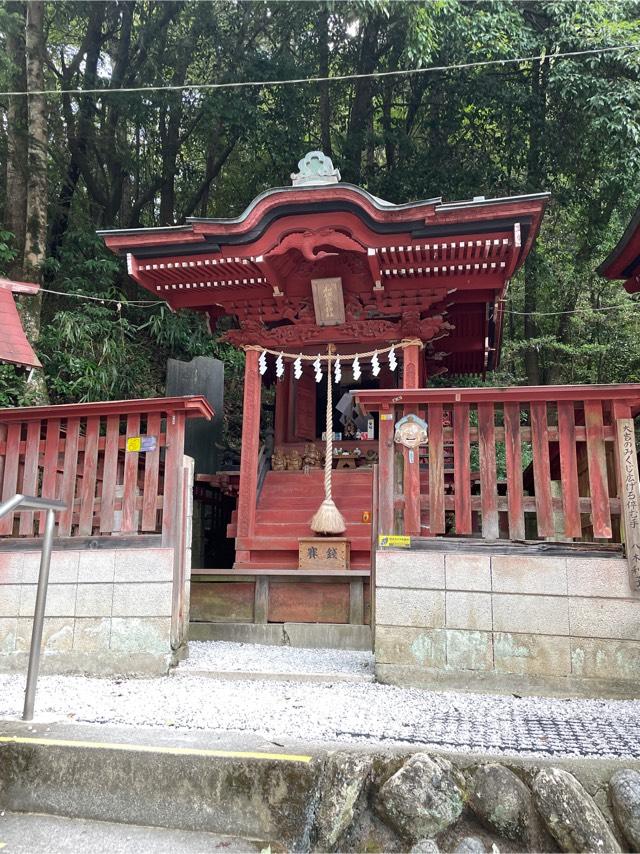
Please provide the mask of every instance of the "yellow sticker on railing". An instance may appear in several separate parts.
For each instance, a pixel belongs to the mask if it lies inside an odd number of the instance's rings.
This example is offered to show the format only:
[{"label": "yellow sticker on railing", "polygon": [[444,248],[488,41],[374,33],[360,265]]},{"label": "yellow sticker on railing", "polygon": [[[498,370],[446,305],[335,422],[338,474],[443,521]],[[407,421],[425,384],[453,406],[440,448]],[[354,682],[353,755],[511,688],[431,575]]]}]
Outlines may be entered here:
[{"label": "yellow sticker on railing", "polygon": [[378,542],[379,547],[394,547],[409,548],[411,544],[411,537],[404,535],[379,535]]},{"label": "yellow sticker on railing", "polygon": [[126,450],[129,452],[138,452],[141,450],[142,442],[142,438],[139,436],[127,438],[126,443]]}]

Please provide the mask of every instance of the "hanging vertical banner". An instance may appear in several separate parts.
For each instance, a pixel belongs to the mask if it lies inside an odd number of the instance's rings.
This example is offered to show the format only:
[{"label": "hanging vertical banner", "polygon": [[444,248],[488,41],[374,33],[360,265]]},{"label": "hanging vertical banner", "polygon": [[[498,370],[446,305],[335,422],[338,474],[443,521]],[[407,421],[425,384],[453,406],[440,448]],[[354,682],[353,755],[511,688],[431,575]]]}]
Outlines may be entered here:
[{"label": "hanging vertical banner", "polygon": [[395,371],[397,367],[397,358],[395,353],[395,349],[392,345],[390,352],[389,350],[388,359],[389,368],[391,371]]},{"label": "hanging vertical banner", "polygon": [[283,353],[280,353],[276,360],[276,377],[281,378],[284,374],[284,370]]},{"label": "hanging vertical banner", "polygon": [[380,365],[377,350],[373,355],[371,360],[372,372],[373,376],[377,377],[380,372]]},{"label": "hanging vertical banner", "polygon": [[335,363],[334,369],[334,373],[335,383],[339,383],[341,380],[341,368],[340,359],[341,358],[337,357]]},{"label": "hanging vertical banner", "polygon": [[266,351],[263,350],[260,355],[258,362],[260,376],[265,375],[267,368]]},{"label": "hanging vertical banner", "polygon": [[293,368],[295,380],[299,380],[301,377],[303,372],[302,367],[302,361],[299,355],[294,362]]}]

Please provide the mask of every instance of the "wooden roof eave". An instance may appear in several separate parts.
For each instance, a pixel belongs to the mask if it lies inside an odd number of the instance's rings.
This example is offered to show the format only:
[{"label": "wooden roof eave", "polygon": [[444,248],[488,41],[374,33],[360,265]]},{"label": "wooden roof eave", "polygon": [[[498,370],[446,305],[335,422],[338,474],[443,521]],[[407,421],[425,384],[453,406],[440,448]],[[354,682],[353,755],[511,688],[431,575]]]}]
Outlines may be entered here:
[{"label": "wooden roof eave", "polygon": [[596,268],[596,272],[600,275],[611,280],[616,279],[626,279],[625,287],[630,291],[629,284],[635,290],[639,289],[632,274],[639,265],[640,259],[640,205],[638,205],[628,225],[619,241],[602,263]]},{"label": "wooden roof eave", "polygon": [[538,230],[543,212],[549,197],[547,193],[502,198],[494,200],[484,199],[443,204],[439,198],[398,205],[382,204],[363,189],[347,184],[336,184],[328,187],[276,188],[258,196],[239,217],[227,219],[190,219],[182,226],[147,229],[103,230],[97,231],[111,250],[122,253],[133,251],[137,248],[178,245],[187,242],[196,243],[212,237],[219,237],[223,243],[225,237],[237,236],[250,232],[273,211],[288,204],[303,205],[311,215],[314,207],[321,203],[352,203],[369,217],[372,222],[406,224],[409,231],[421,222],[426,226],[465,223],[478,219],[530,216],[533,221],[526,247],[527,251]]}]

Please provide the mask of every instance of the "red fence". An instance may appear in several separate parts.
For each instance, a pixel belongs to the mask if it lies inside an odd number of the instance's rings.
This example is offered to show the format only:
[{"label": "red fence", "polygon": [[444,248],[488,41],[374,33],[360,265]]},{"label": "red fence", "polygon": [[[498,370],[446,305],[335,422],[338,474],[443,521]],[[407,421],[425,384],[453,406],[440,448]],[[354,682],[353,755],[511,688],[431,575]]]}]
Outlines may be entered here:
[{"label": "red fence", "polygon": [[[388,390],[355,392],[356,398],[366,409],[380,411],[380,532],[432,535],[474,535],[489,539],[571,539],[620,541],[623,486],[616,427],[640,410],[640,385],[593,386]],[[428,444],[413,454],[393,442],[393,426],[399,417],[413,411],[428,422]]]},{"label": "red fence", "polygon": [[[172,544],[176,523],[175,507],[182,479],[185,419],[191,417],[212,418],[213,412],[203,397],[176,397],[141,400],[17,408],[0,410],[0,480],[2,501],[20,493],[64,500],[68,508],[58,515],[57,535],[61,537],[162,533],[165,544]],[[45,514],[22,511],[7,515],[0,522],[0,536],[31,537],[41,532]]]}]

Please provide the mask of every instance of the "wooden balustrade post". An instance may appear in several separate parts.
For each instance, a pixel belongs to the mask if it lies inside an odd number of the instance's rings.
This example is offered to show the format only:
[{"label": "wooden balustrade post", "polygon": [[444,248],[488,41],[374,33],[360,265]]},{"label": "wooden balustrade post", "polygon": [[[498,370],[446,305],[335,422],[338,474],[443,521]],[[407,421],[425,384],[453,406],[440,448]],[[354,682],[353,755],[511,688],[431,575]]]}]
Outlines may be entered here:
[{"label": "wooden balustrade post", "polygon": [[166,441],[166,450],[164,472],[163,507],[162,520],[162,545],[175,548],[179,541],[178,522],[180,514],[178,509],[181,505],[182,499],[182,487],[185,425],[185,412],[167,412]]},{"label": "wooden balustrade post", "polygon": [[379,534],[394,534],[394,458],[395,454],[394,443],[394,423],[395,419],[394,408],[388,406],[380,410],[379,423],[379,464],[378,487],[379,523]]},{"label": "wooden balustrade post", "polygon": [[[246,350],[245,362],[242,443],[239,486],[237,521],[237,539],[248,538],[254,533],[256,512],[260,419],[261,409],[261,377],[258,370],[259,353],[255,350]],[[236,561],[248,559],[248,552],[236,551]]]},{"label": "wooden balustrade post", "polygon": [[[419,536],[421,531],[420,485],[419,450],[415,449],[412,453],[409,449],[404,449],[404,533],[408,535]],[[418,388],[420,373],[420,363],[421,345],[417,342],[406,345],[403,349],[404,362],[403,369],[403,388]],[[417,407],[409,407],[404,409],[404,414],[417,411]]]},{"label": "wooden balustrade post", "polygon": [[616,454],[619,478],[618,490],[621,501],[624,526],[624,538],[632,590],[640,592],[640,492],[634,422],[631,413],[630,407],[614,403],[613,412],[615,427]]}]

